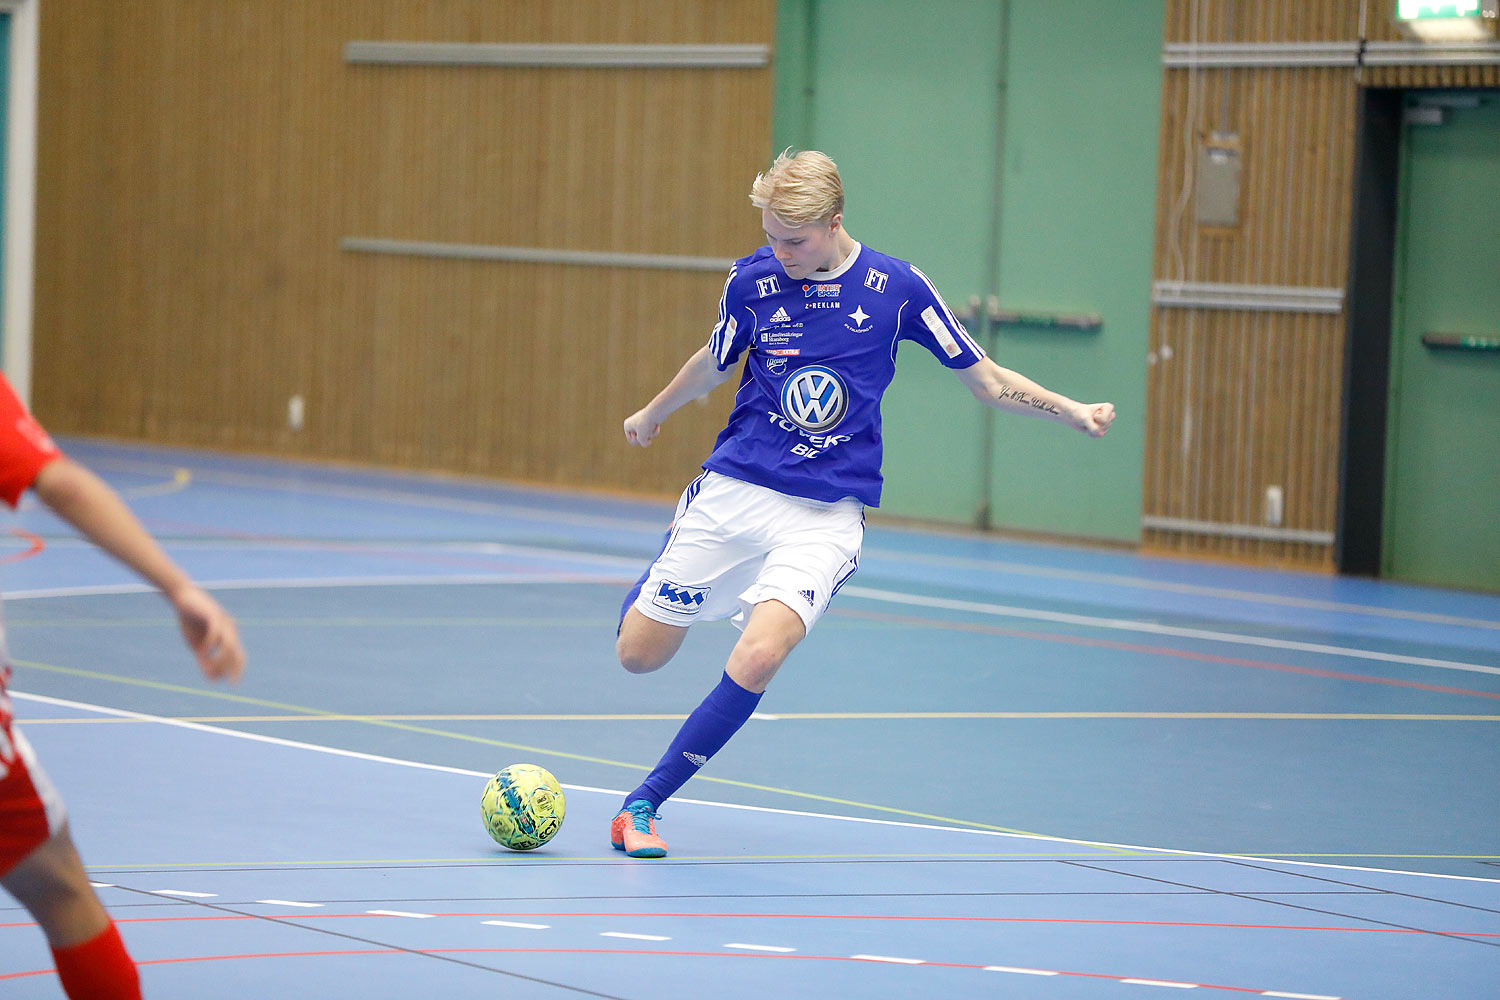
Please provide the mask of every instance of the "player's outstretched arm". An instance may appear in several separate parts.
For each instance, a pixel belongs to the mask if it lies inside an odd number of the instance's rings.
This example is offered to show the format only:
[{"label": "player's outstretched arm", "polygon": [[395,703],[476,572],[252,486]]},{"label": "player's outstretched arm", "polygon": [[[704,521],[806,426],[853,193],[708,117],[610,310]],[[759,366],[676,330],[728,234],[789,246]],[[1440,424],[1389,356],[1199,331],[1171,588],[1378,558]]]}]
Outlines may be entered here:
[{"label": "player's outstretched arm", "polygon": [[1048,390],[1024,376],[995,364],[990,358],[984,358],[968,368],[957,371],[956,375],[981,402],[998,410],[1043,417],[1062,423],[1095,437],[1101,437],[1107,432],[1115,416],[1113,403],[1080,403],[1060,394]]},{"label": "player's outstretched arm", "polygon": [[246,661],[234,619],[171,560],[114,491],[89,470],[65,457],[44,465],[33,485],[39,497],[47,506],[92,541],[162,591],[174,607],[184,637],[206,678],[238,681]]},{"label": "player's outstretched arm", "polygon": [[627,443],[648,447],[659,432],[661,425],[669,415],[688,402],[703,396],[729,379],[733,369],[719,371],[715,357],[706,344],[692,355],[668,384],[649,404],[626,419],[623,428]]}]

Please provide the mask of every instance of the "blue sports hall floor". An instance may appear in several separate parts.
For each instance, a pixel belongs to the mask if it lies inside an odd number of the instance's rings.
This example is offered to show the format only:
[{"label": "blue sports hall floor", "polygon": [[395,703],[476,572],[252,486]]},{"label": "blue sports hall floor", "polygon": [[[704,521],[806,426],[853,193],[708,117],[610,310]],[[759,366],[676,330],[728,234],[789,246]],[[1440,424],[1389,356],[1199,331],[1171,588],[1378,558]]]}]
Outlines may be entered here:
[{"label": "blue sports hall floor", "polygon": [[[996,997],[1056,1000],[1248,995],[1302,1000],[1500,997],[1500,597],[1367,580],[1193,563],[871,523],[860,572],[788,663],[746,728],[661,813],[669,858],[635,862],[609,849],[607,821],[717,677],[736,633],[726,622],[696,627],[675,662],[653,676],[628,676],[613,659],[620,596],[657,550],[671,505],[439,478],[75,440],[63,445],[115,486],[172,553],[238,615],[252,664],[239,687],[208,687],[179,643],[167,605],[29,498],[11,522],[0,557],[17,717],[69,804],[76,839],[154,997],[715,998]],[[556,840],[534,854],[509,853],[490,842],[479,820],[479,792],[490,773],[519,760],[547,766],[567,788],[567,818]],[[0,897],[0,997],[61,997],[40,932],[8,897]]]}]

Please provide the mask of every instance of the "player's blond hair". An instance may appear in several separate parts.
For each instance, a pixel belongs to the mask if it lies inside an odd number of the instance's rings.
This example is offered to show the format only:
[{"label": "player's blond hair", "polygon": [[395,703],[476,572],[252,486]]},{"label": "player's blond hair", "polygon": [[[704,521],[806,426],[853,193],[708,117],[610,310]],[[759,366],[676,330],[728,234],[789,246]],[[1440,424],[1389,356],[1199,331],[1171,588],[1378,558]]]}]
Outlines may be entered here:
[{"label": "player's blond hair", "polygon": [[842,182],[836,163],[824,153],[810,150],[794,153],[789,146],[774,161],[769,171],[757,175],[749,197],[755,207],[768,210],[785,225],[795,227],[817,222],[825,222],[842,213],[844,205]]}]

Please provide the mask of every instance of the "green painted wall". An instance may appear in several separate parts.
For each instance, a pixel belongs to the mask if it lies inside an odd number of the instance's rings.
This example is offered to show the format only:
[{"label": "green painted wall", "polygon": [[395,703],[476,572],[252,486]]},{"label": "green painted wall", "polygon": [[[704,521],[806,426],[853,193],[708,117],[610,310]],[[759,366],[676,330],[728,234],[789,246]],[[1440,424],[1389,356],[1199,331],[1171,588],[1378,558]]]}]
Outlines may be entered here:
[{"label": "green painted wall", "polygon": [[1107,438],[1096,441],[1038,421],[1001,418],[994,475],[994,520],[996,525],[1136,541],[1140,532],[1146,381],[1160,107],[1163,3],[1138,0],[1097,0],[1083,5],[1027,0],[1011,3],[998,282],[1001,303],[1024,310],[1096,313],[1105,319],[1101,331],[1089,334],[1003,327],[991,352],[998,362],[1082,401],[1112,400],[1120,413]]},{"label": "green painted wall", "polygon": [[[1031,310],[1098,312],[1106,326],[1096,335],[1007,329],[985,341],[997,361],[1075,398],[1114,400],[1121,414],[1108,438],[1096,442],[1042,421],[996,415],[992,471],[983,470],[985,412],[947,371],[919,349],[902,348],[896,383],[885,399],[887,513],[972,525],[991,481],[994,526],[1130,541],[1139,537],[1145,379],[1160,82],[1161,2],[1096,0],[1084,9],[1032,0],[980,4],[966,0],[784,0],[779,7],[775,145],[823,149],[839,162],[846,184],[846,224],[855,238],[912,261],[931,277],[955,309],[974,296],[999,292],[1003,305]],[[997,239],[1000,255],[996,274],[989,265]]]},{"label": "green painted wall", "polygon": [[1410,581],[1500,591],[1500,525],[1495,497],[1500,480],[1500,424],[1493,418],[1500,401],[1500,352],[1474,353],[1434,350],[1422,344],[1422,335],[1431,331],[1500,339],[1500,94],[1489,94],[1479,107],[1450,109],[1446,125],[1407,125],[1403,133],[1388,427],[1383,575]]}]

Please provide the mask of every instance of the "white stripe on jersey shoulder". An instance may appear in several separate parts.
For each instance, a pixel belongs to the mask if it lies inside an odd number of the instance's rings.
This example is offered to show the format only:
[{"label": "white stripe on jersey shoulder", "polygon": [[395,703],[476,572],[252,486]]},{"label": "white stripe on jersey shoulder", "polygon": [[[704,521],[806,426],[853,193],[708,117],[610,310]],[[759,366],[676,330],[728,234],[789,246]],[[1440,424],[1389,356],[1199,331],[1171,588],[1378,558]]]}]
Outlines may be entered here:
[{"label": "white stripe on jersey shoulder", "polygon": [[[738,263],[732,266],[726,278],[719,302],[718,313],[718,320],[711,334],[709,343],[711,351],[717,359],[722,362],[725,348],[721,342],[726,324],[729,319],[727,312],[727,296],[729,288],[738,271]],[[731,325],[729,341],[733,339]]]},{"label": "white stripe on jersey shoulder", "polygon": [[966,345],[976,355],[983,357],[984,353],[972,339],[963,325],[952,312],[935,286],[925,274],[914,265],[908,264],[909,269],[928,287],[941,309],[948,325],[954,335]]},{"label": "white stripe on jersey shoulder", "polygon": [[733,347],[737,332],[738,325],[736,319],[730,315],[721,326],[722,334],[714,356],[721,367],[727,363],[729,354]]}]

